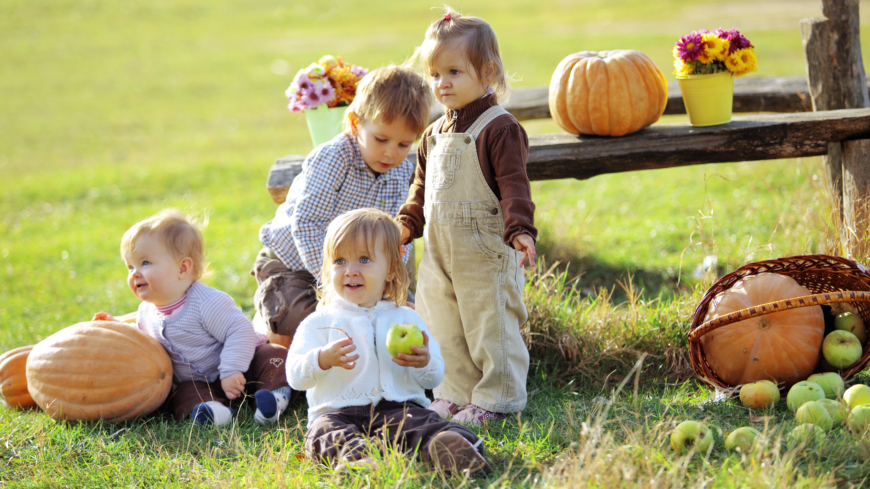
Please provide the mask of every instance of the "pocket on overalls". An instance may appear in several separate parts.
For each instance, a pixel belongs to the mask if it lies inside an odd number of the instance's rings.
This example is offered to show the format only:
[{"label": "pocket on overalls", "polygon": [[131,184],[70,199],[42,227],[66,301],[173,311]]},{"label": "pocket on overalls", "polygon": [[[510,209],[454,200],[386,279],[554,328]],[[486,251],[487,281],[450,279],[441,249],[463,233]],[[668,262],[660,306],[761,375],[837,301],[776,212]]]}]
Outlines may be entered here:
[{"label": "pocket on overalls", "polygon": [[440,145],[435,147],[430,155],[428,160],[430,164],[434,164],[434,177],[433,184],[435,189],[440,190],[449,188],[453,183],[455,174],[459,167],[462,149],[451,147],[444,145]]},{"label": "pocket on overalls", "polygon": [[488,258],[499,260],[507,258],[505,247],[498,232],[498,226],[493,227],[488,225],[486,221],[481,221],[473,218],[472,223],[473,228],[472,233],[474,242],[481,253],[482,253]]}]

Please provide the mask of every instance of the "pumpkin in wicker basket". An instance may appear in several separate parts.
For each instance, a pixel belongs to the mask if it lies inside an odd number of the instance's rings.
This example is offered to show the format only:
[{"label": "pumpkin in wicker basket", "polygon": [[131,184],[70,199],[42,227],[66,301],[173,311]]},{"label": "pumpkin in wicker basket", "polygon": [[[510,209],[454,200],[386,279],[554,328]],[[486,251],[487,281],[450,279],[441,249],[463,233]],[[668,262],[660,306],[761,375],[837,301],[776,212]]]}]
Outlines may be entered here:
[{"label": "pumpkin in wicker basket", "polygon": [[[818,364],[825,326],[823,313],[820,306],[811,306],[776,312],[736,322],[711,331],[700,339],[708,364],[724,382],[735,386],[760,380],[770,380],[788,386],[805,379],[812,374]],[[713,298],[704,321],[709,321],[743,309],[791,298],[812,295],[811,291],[790,277],[774,273],[763,273],[746,277]]]}]

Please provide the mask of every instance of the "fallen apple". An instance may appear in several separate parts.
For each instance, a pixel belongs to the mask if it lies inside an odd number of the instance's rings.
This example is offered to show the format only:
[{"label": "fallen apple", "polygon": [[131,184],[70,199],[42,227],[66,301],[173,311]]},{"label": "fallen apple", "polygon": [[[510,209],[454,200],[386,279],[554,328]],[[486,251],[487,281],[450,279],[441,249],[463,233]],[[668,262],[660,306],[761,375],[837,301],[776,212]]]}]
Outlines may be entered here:
[{"label": "fallen apple", "polygon": [[843,398],[849,408],[854,410],[857,406],[861,405],[870,404],[870,387],[864,384],[855,384],[846,390],[843,395]]},{"label": "fallen apple", "polygon": [[833,425],[833,420],[825,407],[817,401],[809,401],[799,407],[795,414],[795,418],[797,422],[803,424],[807,423],[816,425],[822,428],[826,431],[830,430]]},{"label": "fallen apple", "polygon": [[802,381],[793,385],[788,392],[786,401],[788,407],[792,412],[796,412],[800,406],[809,401],[824,399],[825,395],[823,389],[817,383],[806,381]]},{"label": "fallen apple", "polygon": [[760,433],[757,429],[750,427],[740,427],[731,432],[726,438],[724,444],[727,449],[733,451],[739,451],[743,453],[748,453],[750,450],[756,438]]},{"label": "fallen apple", "polygon": [[687,420],[678,424],[671,434],[670,439],[670,443],[673,450],[680,454],[686,453],[694,447],[698,452],[705,452],[713,441],[713,436],[712,432],[707,426],[700,422],[691,420]]},{"label": "fallen apple", "polygon": [[851,412],[849,418],[849,426],[857,436],[863,436],[870,427],[870,404],[863,404],[855,407]]},{"label": "fallen apple", "polygon": [[801,424],[793,429],[787,436],[787,444],[791,447],[795,447],[801,444],[805,444],[810,447],[815,447],[821,445],[826,440],[826,432],[821,428],[813,424]]},{"label": "fallen apple", "polygon": [[760,381],[749,383],[742,386],[739,392],[739,397],[742,404],[746,407],[757,409],[761,409],[774,406],[780,399],[780,392],[776,385],[771,380],[760,380]]},{"label": "fallen apple", "polygon": [[817,383],[824,391],[826,398],[831,399],[836,399],[842,396],[844,389],[844,382],[841,376],[835,372],[827,372],[825,373],[819,373],[811,375],[806,379],[808,381]]},{"label": "fallen apple", "polygon": [[413,346],[424,347],[424,338],[422,332],[416,324],[395,324],[388,330],[386,338],[386,347],[391,356],[398,359],[401,352],[410,355],[414,354],[411,348]]},{"label": "fallen apple", "polygon": [[849,414],[849,411],[846,405],[840,400],[829,399],[825,398],[814,402],[823,406],[831,417],[835,427],[841,425],[847,418]]},{"label": "fallen apple", "polygon": [[836,330],[841,330],[850,332],[856,336],[862,345],[866,343],[866,329],[863,321],[859,315],[851,312],[844,312],[836,317],[835,320],[834,326]]},{"label": "fallen apple", "polygon": [[822,352],[825,359],[833,366],[840,369],[846,368],[854,364],[861,358],[863,349],[859,340],[855,335],[847,331],[839,330],[835,330],[828,334],[823,341]]}]

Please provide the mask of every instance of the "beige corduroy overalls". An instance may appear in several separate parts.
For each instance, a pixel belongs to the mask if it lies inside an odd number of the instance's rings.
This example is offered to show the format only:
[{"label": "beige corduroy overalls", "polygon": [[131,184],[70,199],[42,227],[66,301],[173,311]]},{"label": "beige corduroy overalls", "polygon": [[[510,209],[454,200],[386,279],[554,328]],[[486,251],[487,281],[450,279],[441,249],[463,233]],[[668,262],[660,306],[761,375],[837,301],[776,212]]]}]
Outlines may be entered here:
[{"label": "beige corduroy overalls", "polygon": [[527,402],[526,382],[530,356],[519,331],[527,319],[527,311],[523,302],[524,272],[518,265],[520,253],[502,241],[504,223],[500,203],[488,185],[480,168],[475,141],[482,130],[498,116],[511,116],[502,106],[492,106],[472,124],[467,133],[440,134],[445,118],[440,118],[428,140],[424,213],[426,225],[424,232],[424,250],[420,266],[416,308],[441,347],[445,363],[445,377],[434,391],[434,396],[463,406],[472,403],[492,412],[508,413],[522,410]]}]

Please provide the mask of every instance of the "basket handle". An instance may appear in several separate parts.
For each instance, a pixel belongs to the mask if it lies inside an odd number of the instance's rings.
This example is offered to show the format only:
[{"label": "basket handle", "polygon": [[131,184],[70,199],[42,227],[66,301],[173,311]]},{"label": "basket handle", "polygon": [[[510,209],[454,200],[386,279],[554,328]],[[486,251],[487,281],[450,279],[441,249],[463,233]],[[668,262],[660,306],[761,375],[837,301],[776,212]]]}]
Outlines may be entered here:
[{"label": "basket handle", "polygon": [[697,343],[704,334],[726,325],[759,316],[791,309],[842,302],[870,302],[870,292],[862,291],[842,291],[838,292],[830,292],[791,298],[750,307],[713,319],[702,324],[690,332],[688,338],[690,342]]}]

